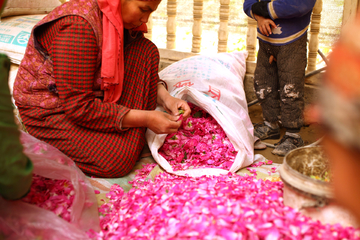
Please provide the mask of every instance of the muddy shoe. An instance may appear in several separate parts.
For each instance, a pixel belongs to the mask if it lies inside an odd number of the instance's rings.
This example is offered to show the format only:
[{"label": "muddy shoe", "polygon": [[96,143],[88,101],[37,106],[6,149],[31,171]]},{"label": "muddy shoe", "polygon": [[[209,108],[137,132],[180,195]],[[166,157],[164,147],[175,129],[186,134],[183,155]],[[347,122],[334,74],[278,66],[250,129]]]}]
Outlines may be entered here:
[{"label": "muddy shoe", "polygon": [[264,123],[259,123],[254,125],[254,135],[260,139],[262,140],[267,139],[279,139],[280,137],[280,129],[279,127],[275,128],[276,129],[270,127],[263,122]]},{"label": "muddy shoe", "polygon": [[295,134],[291,136],[288,135],[284,135],[282,139],[277,143],[274,145],[276,146],[272,153],[280,156],[284,156],[290,151],[299,147],[304,146],[304,143],[302,139],[299,134]]}]

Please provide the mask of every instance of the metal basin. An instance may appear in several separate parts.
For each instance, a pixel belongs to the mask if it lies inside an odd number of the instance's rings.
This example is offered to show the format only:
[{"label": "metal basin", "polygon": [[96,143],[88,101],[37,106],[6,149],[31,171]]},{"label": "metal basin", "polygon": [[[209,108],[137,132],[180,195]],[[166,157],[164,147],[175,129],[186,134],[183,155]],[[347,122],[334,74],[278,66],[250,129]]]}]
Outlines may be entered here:
[{"label": "metal basin", "polygon": [[329,172],[329,163],[321,147],[315,147],[304,147],[293,150],[284,157],[284,161],[279,169],[280,177],[284,183],[283,196],[284,205],[297,209],[298,211],[314,220],[318,220],[324,224],[334,224],[338,223],[344,226],[360,227],[354,216],[346,209],[336,203],[331,185],[331,181],[327,182],[311,178],[310,176],[322,176],[327,172]]},{"label": "metal basin", "polygon": [[327,159],[321,147],[304,147],[302,148],[298,148],[290,152],[284,157],[284,161],[279,170],[280,176],[284,183],[288,185],[301,193],[317,199],[321,199],[325,200],[334,198],[333,193],[330,183],[323,181],[314,179],[309,176],[324,176],[325,172],[329,172],[329,164]]}]

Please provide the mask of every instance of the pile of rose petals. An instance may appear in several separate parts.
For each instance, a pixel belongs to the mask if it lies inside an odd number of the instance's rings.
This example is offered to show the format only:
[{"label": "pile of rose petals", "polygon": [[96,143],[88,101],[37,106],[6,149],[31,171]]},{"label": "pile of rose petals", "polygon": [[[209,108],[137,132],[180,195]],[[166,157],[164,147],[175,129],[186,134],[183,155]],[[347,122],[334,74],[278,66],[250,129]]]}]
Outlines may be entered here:
[{"label": "pile of rose petals", "polygon": [[71,207],[73,203],[75,195],[75,191],[72,183],[68,180],[58,180],[46,178],[38,175],[33,174],[33,180],[32,185],[29,193],[21,200],[27,203],[33,204],[39,207],[53,212],[65,220],[70,222]]},{"label": "pile of rose petals", "polygon": [[[360,239],[360,231],[350,227],[345,228],[339,225],[323,225],[318,221],[314,221],[291,208],[283,205],[282,192],[283,183],[259,180],[252,176],[243,177],[235,174],[209,177],[205,176],[197,178],[183,177],[162,173],[152,181],[139,178],[133,182],[133,188],[126,194],[119,185],[113,185],[110,192],[107,196],[111,201],[104,203],[99,209],[102,215],[100,221],[102,230],[99,234],[93,233],[97,239],[246,239],[332,239]],[[145,176],[154,165],[148,165],[142,171],[146,172]]]},{"label": "pile of rose petals", "polygon": [[[219,176],[185,177],[164,173],[157,175],[153,181],[146,178],[156,164],[147,164],[139,171],[132,183],[134,187],[126,194],[119,185],[114,184],[107,196],[110,200],[99,208],[101,233],[89,232],[89,236],[98,239],[202,239],[206,240],[239,239],[263,239],[267,240],[278,239],[304,239],[308,240],[325,239],[360,239],[360,230],[349,227],[343,227],[339,225],[324,225],[305,216],[290,207],[284,206],[282,196],[283,183],[266,180],[256,179],[256,169],[247,168],[253,175],[240,176],[232,173]],[[228,169],[232,164],[237,153],[221,128],[211,116],[191,103],[192,116],[182,123],[181,129],[176,133],[168,135],[163,146],[159,149],[159,153],[177,170],[200,167],[214,167]],[[249,167],[259,167],[264,164],[269,165],[273,162],[268,161],[255,163]],[[270,172],[275,172],[277,168],[272,168]]]},{"label": "pile of rose petals", "polygon": [[233,163],[237,153],[232,144],[221,127],[212,116],[197,106],[191,103],[188,103],[192,111],[192,115],[184,121],[178,131],[178,132],[167,135],[167,136],[163,145],[159,150],[159,154],[163,156],[172,166],[174,170],[182,170],[190,168],[196,168],[203,167],[229,169]]}]

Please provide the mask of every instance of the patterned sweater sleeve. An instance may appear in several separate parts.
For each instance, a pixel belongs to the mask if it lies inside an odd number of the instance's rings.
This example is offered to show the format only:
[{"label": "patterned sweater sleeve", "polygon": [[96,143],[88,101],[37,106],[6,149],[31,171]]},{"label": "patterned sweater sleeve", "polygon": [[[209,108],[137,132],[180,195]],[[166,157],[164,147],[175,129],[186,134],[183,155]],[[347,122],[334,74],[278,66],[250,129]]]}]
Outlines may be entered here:
[{"label": "patterned sweater sleeve", "polygon": [[37,38],[42,45],[49,53],[53,61],[54,69],[54,74],[56,81],[56,85],[64,111],[68,118],[80,126],[99,131],[105,132],[122,131],[121,126],[121,121],[123,117],[130,109],[115,103],[105,103],[95,97],[93,90],[97,59],[99,49],[96,40],[92,27],[87,21],[78,16],[68,16],[51,24],[41,31]]},{"label": "patterned sweater sleeve", "polygon": [[251,18],[255,18],[254,17],[252,10],[252,6],[260,1],[256,0],[245,0],[243,4],[243,10],[246,15]]},{"label": "patterned sweater sleeve", "polygon": [[312,11],[315,4],[316,0],[300,0],[302,1],[294,0],[279,0],[275,1],[263,0],[260,1],[256,0],[245,0],[243,6],[244,11],[247,16],[254,18],[254,13],[262,16],[267,17],[267,15],[261,14],[258,12],[254,12],[254,5],[260,6],[266,3],[267,7],[267,11],[271,19],[275,20],[276,19],[285,19],[301,17]]}]

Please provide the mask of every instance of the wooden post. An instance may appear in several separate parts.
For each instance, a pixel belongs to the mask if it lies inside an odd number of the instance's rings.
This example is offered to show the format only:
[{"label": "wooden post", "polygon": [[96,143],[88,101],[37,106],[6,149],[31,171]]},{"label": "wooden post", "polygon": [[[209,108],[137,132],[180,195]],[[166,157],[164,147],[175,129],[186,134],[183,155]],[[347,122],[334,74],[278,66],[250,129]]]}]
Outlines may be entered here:
[{"label": "wooden post", "polygon": [[201,24],[203,13],[203,0],[194,0],[193,11],[193,15],[194,21],[192,30],[193,34],[192,43],[192,50],[190,50],[194,53],[199,53],[201,49],[201,42],[202,28]]},{"label": "wooden post", "polygon": [[146,38],[149,38],[147,39],[152,40],[152,35],[153,21],[152,16],[150,16],[146,25],[147,25],[147,33],[144,34]]},{"label": "wooden post", "polygon": [[258,99],[257,98],[254,92],[254,79],[253,81],[256,64],[256,60],[257,38],[257,21],[249,17],[247,18],[248,22],[247,27],[246,48],[248,55],[246,62],[246,73],[244,81],[244,87],[247,101],[250,102],[256,99]]},{"label": "wooden post", "polygon": [[254,74],[256,65],[256,59],[257,39],[257,24],[256,20],[252,19],[253,18],[248,17],[248,25],[247,32],[246,45],[246,49],[248,52],[247,62],[246,67],[247,67],[246,72],[248,74]]},{"label": "wooden post", "polygon": [[229,12],[230,8],[229,6],[230,0],[220,0],[220,22],[218,34],[218,52],[227,52],[228,30],[228,26]]},{"label": "wooden post", "polygon": [[166,48],[169,49],[175,49],[176,45],[175,41],[176,39],[176,20],[177,4],[176,0],[168,0],[167,5],[167,13],[168,17],[167,26],[167,44]]},{"label": "wooden post", "polygon": [[320,31],[321,16],[322,6],[323,3],[322,0],[317,0],[313,9],[313,12],[311,17],[309,42],[308,63],[307,68],[307,72],[310,72],[316,70],[317,54],[319,46],[319,40],[318,36]]}]

